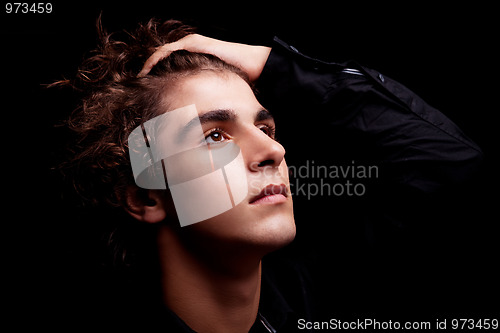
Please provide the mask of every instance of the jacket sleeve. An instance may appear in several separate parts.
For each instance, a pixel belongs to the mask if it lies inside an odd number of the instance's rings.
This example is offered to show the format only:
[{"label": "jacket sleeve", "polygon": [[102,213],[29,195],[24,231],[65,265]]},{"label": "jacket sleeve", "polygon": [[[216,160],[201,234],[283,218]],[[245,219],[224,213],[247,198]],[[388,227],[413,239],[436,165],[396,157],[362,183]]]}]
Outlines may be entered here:
[{"label": "jacket sleeve", "polygon": [[282,140],[295,147],[308,148],[298,142],[303,124],[313,122],[319,131],[328,135],[320,135],[323,154],[336,154],[329,147],[338,146],[339,136],[330,133],[343,133],[344,146],[358,147],[370,155],[371,160],[383,166],[390,181],[426,192],[432,192],[448,184],[456,184],[468,178],[482,159],[482,153],[479,147],[473,142],[449,119],[442,113],[429,105],[406,87],[376,71],[364,67],[354,62],[342,64],[324,62],[304,55],[294,48],[275,37],[273,48],[256,86],[261,103],[275,114]]}]

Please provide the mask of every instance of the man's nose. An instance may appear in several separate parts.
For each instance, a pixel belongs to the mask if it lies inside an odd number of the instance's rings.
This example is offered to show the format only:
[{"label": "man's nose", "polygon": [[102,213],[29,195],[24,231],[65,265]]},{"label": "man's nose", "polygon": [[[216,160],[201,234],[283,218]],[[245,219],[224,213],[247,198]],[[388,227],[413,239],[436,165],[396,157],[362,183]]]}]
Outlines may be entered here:
[{"label": "man's nose", "polygon": [[278,142],[256,127],[251,132],[244,147],[243,151],[250,170],[256,172],[265,167],[271,167],[278,168],[284,158],[285,152],[284,147]]}]

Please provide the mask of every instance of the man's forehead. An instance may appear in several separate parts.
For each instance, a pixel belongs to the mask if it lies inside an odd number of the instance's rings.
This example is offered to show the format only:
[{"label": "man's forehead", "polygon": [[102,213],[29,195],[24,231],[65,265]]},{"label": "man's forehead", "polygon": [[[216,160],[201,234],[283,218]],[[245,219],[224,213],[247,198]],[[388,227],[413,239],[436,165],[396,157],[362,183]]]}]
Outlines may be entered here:
[{"label": "man's forehead", "polygon": [[200,73],[189,75],[176,81],[175,85],[170,87],[168,93],[164,95],[165,104],[170,106],[173,109],[181,108],[185,105],[196,104],[199,114],[215,109],[230,109],[243,111],[246,105],[252,105],[259,104],[252,89],[247,82],[236,74],[231,72],[216,72],[208,70]]}]

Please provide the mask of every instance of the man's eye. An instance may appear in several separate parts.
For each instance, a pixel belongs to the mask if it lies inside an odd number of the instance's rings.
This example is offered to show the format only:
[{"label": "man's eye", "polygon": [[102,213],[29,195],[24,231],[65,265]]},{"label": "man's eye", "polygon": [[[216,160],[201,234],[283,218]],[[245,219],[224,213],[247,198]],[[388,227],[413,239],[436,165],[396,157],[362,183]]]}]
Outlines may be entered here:
[{"label": "man's eye", "polygon": [[221,142],[226,140],[226,138],[222,132],[218,130],[214,130],[205,137],[205,141],[209,144],[212,144]]},{"label": "man's eye", "polygon": [[258,126],[259,129],[271,138],[274,139],[275,139],[275,133],[276,131],[274,126],[262,125],[263,126]]}]

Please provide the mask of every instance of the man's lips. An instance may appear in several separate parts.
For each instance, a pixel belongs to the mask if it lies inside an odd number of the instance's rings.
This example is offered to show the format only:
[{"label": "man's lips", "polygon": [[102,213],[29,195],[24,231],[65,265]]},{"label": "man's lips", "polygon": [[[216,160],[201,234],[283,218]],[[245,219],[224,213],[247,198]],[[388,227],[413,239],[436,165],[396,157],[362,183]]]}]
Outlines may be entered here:
[{"label": "man's lips", "polygon": [[250,199],[249,203],[252,204],[276,203],[280,203],[281,202],[286,201],[288,195],[287,188],[284,184],[277,185],[271,184],[262,189],[262,191],[257,195]]}]

